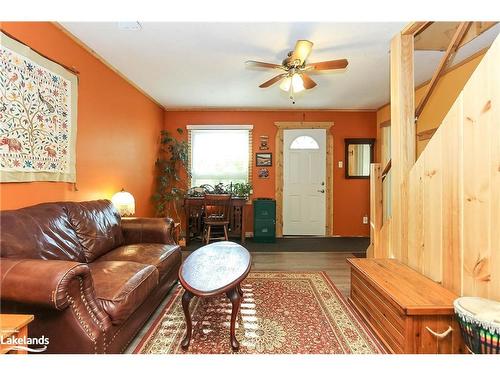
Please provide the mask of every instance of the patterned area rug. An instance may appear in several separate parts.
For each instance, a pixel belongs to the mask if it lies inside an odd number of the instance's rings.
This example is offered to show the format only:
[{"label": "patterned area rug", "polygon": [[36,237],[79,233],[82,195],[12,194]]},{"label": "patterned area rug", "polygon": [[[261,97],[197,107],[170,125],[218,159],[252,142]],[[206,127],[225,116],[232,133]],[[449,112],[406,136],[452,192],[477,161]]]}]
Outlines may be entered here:
[{"label": "patterned area rug", "polygon": [[[251,272],[242,285],[244,295],[237,323],[236,335],[240,343],[239,353],[248,354],[290,354],[301,353],[306,354],[385,353],[384,349],[354,311],[346,302],[341,294],[325,274],[321,272]],[[179,346],[185,333],[184,315],[181,304],[183,290],[180,286],[156,321],[135,349],[133,353],[156,354],[189,353],[212,354],[232,353],[229,340],[229,325],[232,305],[224,295],[206,299],[195,298],[190,302],[193,319],[193,334],[190,346],[186,352]]]}]

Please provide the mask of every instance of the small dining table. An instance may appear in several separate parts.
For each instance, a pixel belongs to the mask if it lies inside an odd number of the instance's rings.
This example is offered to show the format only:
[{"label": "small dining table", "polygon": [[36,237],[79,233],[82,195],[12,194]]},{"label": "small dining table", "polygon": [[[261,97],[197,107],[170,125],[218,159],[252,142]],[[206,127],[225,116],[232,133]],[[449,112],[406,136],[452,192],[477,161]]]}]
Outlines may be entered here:
[{"label": "small dining table", "polygon": [[[184,198],[184,210],[185,216],[184,225],[184,229],[186,245],[189,243],[192,234],[196,236],[201,234],[203,228],[201,220],[203,212],[203,208],[204,200],[203,196],[190,196]],[[246,207],[249,202],[247,198],[233,197],[231,200],[231,206],[229,230],[229,236],[234,237],[238,236],[243,244],[245,243],[246,223]]]}]

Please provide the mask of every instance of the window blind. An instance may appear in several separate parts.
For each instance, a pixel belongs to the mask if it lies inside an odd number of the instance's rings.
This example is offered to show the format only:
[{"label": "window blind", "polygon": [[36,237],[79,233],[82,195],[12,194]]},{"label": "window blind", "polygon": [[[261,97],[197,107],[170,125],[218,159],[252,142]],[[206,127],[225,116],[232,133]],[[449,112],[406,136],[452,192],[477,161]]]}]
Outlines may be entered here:
[{"label": "window blind", "polygon": [[190,157],[191,187],[208,184],[213,186],[221,182],[225,184],[240,182],[250,182],[251,170],[251,136],[252,128],[249,126],[243,126],[234,125],[217,127],[211,126],[188,126],[189,135]]}]

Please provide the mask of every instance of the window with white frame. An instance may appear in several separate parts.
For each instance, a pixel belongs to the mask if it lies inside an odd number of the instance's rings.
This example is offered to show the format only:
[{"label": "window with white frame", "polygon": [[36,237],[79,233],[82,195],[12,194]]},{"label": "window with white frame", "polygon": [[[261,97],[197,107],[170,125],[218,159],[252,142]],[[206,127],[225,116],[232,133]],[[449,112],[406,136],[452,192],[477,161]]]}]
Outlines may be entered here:
[{"label": "window with white frame", "polygon": [[226,184],[240,182],[250,182],[251,168],[251,157],[252,125],[227,125],[223,126],[191,125],[187,127],[189,133],[191,184],[192,187],[208,184],[214,186],[219,183]]}]

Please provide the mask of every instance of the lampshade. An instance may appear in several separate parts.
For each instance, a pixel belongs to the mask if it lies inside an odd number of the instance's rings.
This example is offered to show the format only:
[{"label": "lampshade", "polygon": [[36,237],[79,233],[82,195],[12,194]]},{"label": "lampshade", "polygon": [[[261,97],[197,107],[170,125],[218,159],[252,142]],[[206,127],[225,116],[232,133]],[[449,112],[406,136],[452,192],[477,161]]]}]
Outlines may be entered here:
[{"label": "lampshade", "polygon": [[294,73],[291,77],[289,76],[284,79],[280,85],[280,89],[289,92],[291,87],[294,93],[295,93],[303,91],[305,89],[303,84],[303,80],[300,74]]},{"label": "lampshade", "polygon": [[289,91],[292,80],[291,77],[287,76],[281,83],[279,87],[280,87],[280,89],[287,92]]},{"label": "lampshade", "polygon": [[133,196],[128,192],[126,192],[122,187],[121,191],[114,194],[111,200],[113,204],[121,216],[130,216],[134,215],[135,211],[135,200]]}]

